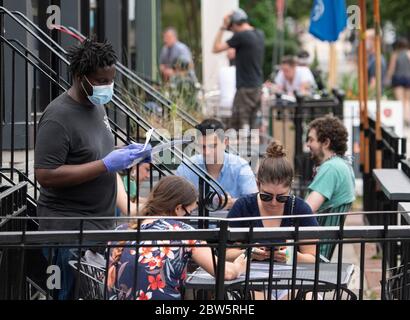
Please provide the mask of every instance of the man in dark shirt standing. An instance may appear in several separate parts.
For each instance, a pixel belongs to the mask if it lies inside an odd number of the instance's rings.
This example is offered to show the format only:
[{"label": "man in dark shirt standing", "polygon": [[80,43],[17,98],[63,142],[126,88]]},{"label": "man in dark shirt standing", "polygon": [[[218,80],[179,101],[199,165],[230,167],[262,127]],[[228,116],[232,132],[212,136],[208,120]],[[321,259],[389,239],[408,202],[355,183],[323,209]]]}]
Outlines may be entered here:
[{"label": "man in dark shirt standing", "polygon": [[[38,216],[57,217],[71,217],[88,218],[96,216],[115,217],[116,191],[116,177],[115,172],[126,168],[137,158],[149,156],[149,149],[141,152],[143,145],[135,144],[114,151],[114,138],[103,106],[112,99],[114,83],[116,55],[108,42],[100,43],[86,39],[82,44],[69,50],[70,70],[73,76],[73,84],[69,90],[58,97],[48,105],[39,122],[35,151],[35,175],[41,186],[38,204]],[[40,230],[76,230],[80,227],[78,221],[41,220]],[[84,221],[84,229],[109,229],[113,226],[111,221]]]},{"label": "man in dark shirt standing", "polygon": [[[234,100],[232,114],[231,127],[237,130],[248,127],[250,129],[257,129],[256,116],[261,106],[261,86],[263,82],[263,75],[262,68],[264,56],[264,35],[262,31],[254,28],[249,24],[247,14],[241,9],[239,9],[224,17],[223,25],[218,32],[214,41],[213,52],[218,53],[232,48],[236,49],[236,85],[237,89]],[[234,32],[232,38],[225,42],[222,39],[224,30],[229,30]]]},{"label": "man in dark shirt standing", "polygon": [[[81,44],[69,50],[70,69],[73,80],[71,88],[50,103],[40,119],[35,149],[35,175],[41,186],[37,210],[38,217],[72,217],[77,218],[114,217],[116,200],[116,171],[123,170],[139,158],[144,159],[150,156],[150,147],[144,149],[142,144],[133,144],[114,151],[114,139],[104,107],[112,98],[114,85],[116,56],[111,45],[107,42],[99,43],[87,39]],[[69,249],[59,248],[53,252],[53,264],[57,264],[61,270],[61,289],[57,294],[58,299],[71,299],[74,281],[73,274],[67,262],[73,258]],[[40,230],[78,230],[80,225],[79,220],[40,219]],[[113,228],[113,220],[84,220],[84,229],[100,230]]]}]

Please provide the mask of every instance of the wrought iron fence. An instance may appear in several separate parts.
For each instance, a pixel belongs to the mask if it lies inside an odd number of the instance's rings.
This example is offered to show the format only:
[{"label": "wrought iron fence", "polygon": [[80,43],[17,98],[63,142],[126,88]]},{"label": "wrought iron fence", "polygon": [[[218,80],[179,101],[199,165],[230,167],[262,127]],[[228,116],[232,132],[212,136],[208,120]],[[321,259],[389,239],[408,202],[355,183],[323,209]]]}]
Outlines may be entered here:
[{"label": "wrought iron fence", "polygon": [[[68,62],[65,56],[65,51],[36,25],[19,12],[11,12],[4,7],[0,7],[0,19],[2,23],[6,18],[21,27],[24,32],[52,56],[57,65],[51,67],[22,43],[13,38],[9,39],[4,33],[0,33],[0,62],[1,66],[0,101],[1,110],[8,106],[11,114],[0,112],[0,134],[2,138],[0,142],[0,164],[2,174],[0,179],[7,177],[14,182],[22,177],[30,184],[28,192],[35,205],[39,189],[33,170],[33,158],[32,150],[36,142],[37,124],[41,116],[42,109],[54,98],[68,89],[70,81],[70,77],[67,68]],[[183,163],[198,177],[199,201],[200,214],[206,216],[213,210],[221,209],[227,201],[227,195],[221,186],[201,168],[189,160],[184,154],[179,146],[174,146],[167,150],[167,161],[159,161],[151,165],[151,170],[149,190],[157,179],[164,175],[172,174],[176,164]],[[113,100],[106,108],[110,123],[115,139],[115,143],[119,145],[143,140],[143,134],[152,128],[151,124],[137,112],[128,106],[119,95],[115,95]],[[159,93],[155,91],[140,79],[133,76],[131,71],[122,65],[118,65],[120,76],[134,79],[135,85],[140,85],[143,90],[151,90],[151,96],[161,100],[163,104],[169,105],[169,101],[163,101]],[[161,144],[170,142],[169,138],[158,132],[154,132],[153,136],[157,143]],[[126,213],[129,214],[131,205],[130,198],[130,171],[127,171],[128,181],[128,209]],[[10,57],[9,72],[4,69],[6,55]],[[16,103],[16,97],[23,97],[24,105]],[[135,207],[139,207],[139,194],[137,194]],[[42,93],[40,102],[40,86]],[[17,68],[23,69],[18,73]],[[43,92],[50,92],[49,96]],[[188,119],[189,124],[193,119]],[[17,122],[17,114],[20,118]],[[2,125],[7,122],[7,126]]]},{"label": "wrought iron fence", "polygon": [[[150,217],[150,219],[169,219],[190,224],[199,220],[210,220],[215,227],[211,229],[199,229],[164,231],[142,227],[145,217],[131,217],[113,218],[118,225],[132,223],[134,227],[120,230],[84,230],[84,221],[89,220],[109,219],[105,217],[81,219],[79,230],[56,231],[37,231],[32,221],[46,218],[27,217],[27,209],[23,200],[27,185],[23,183],[3,191],[1,198],[3,204],[7,200],[13,202],[11,214],[1,218],[0,243],[0,294],[3,299],[25,299],[34,298],[52,299],[54,293],[48,285],[50,274],[46,270],[53,265],[53,253],[55,249],[72,249],[73,256],[67,263],[76,276],[74,298],[91,299],[119,298],[124,293],[120,287],[112,287],[109,294],[107,283],[111,253],[119,248],[130,248],[134,251],[135,265],[139,264],[145,248],[178,248],[209,247],[212,261],[211,276],[194,263],[188,267],[189,273],[181,288],[184,298],[241,299],[263,298],[268,299],[311,299],[315,300],[340,299],[366,299],[365,284],[366,271],[369,267],[374,273],[374,265],[367,266],[365,256],[367,248],[380,242],[384,248],[380,263],[380,299],[409,299],[409,254],[410,226],[390,226],[386,217],[384,225],[372,226],[356,226],[312,227],[300,226],[300,220],[312,215],[299,215],[278,217],[229,219],[202,217]],[[235,279],[226,280],[226,251],[234,248],[242,250],[250,258],[253,248],[267,247],[269,258],[263,262],[248,259],[243,274]],[[299,246],[311,245],[315,248],[314,263],[301,263],[295,254],[286,264],[275,261],[275,248],[292,247],[294,252],[298,252]],[[261,228],[254,227],[254,222],[261,219],[265,220],[280,219],[293,219],[293,227]],[[401,251],[394,269],[387,266],[390,244],[401,242]],[[320,247],[327,244],[336,244],[337,248],[330,262],[323,262],[320,256]],[[345,255],[346,247],[354,245],[357,250],[357,258],[353,261]],[[232,228],[230,222],[248,221],[250,226],[246,228]],[[368,216],[379,212],[340,213],[345,218],[354,215]],[[99,261],[89,258],[90,253],[100,252]],[[398,212],[382,212],[385,217]],[[136,272],[133,283],[140,284]],[[60,220],[77,218],[47,218]]]}]

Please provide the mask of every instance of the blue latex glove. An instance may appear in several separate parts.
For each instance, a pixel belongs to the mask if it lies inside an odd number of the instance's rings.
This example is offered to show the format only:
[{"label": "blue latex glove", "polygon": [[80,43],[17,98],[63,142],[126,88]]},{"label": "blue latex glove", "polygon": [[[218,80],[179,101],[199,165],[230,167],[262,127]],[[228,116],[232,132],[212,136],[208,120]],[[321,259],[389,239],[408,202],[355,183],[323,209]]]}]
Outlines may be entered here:
[{"label": "blue latex glove", "polygon": [[[151,144],[147,144],[145,150],[150,150],[149,154],[138,163],[151,163],[152,161],[151,154],[152,148]],[[145,144],[133,143],[124,147],[125,149],[136,150],[140,151],[143,149],[144,145]]]},{"label": "blue latex glove", "polygon": [[138,144],[133,147],[128,146],[121,149],[115,150],[110,153],[104,158],[102,160],[107,169],[108,172],[114,172],[126,169],[138,158],[144,159],[150,156],[152,148],[148,145],[142,152],[143,146]]}]

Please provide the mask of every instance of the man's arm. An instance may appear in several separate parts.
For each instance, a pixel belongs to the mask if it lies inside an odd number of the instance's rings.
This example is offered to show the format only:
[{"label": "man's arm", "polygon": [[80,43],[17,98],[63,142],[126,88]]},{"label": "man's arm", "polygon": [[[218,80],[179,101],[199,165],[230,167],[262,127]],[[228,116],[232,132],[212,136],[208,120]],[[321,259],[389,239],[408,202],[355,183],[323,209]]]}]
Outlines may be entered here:
[{"label": "man's arm", "polygon": [[224,30],[223,27],[219,29],[215,38],[215,39],[213,47],[213,53],[218,53],[224,51],[225,51],[230,48],[228,44],[222,40]]},{"label": "man's arm", "polygon": [[318,192],[316,191],[312,191],[305,200],[305,201],[311,208],[314,214],[315,213],[316,213],[324,202],[325,202],[326,198]]},{"label": "man's arm", "polygon": [[124,169],[130,165],[135,159],[149,155],[151,151],[150,146],[143,150],[143,144],[134,144],[111,152],[102,159],[76,165],[66,164],[67,157],[70,147],[70,139],[64,128],[57,122],[50,120],[44,120],[40,125],[37,137],[35,152],[35,175],[42,187],[50,188],[69,187],[81,184],[94,179],[107,172],[112,172]]},{"label": "man's arm", "polygon": [[232,197],[232,196],[228,194],[230,193],[227,193],[227,202],[224,208],[222,209],[228,210],[232,208],[235,203],[237,199]]},{"label": "man's arm", "polygon": [[309,93],[313,88],[316,84],[314,77],[309,67],[300,67],[297,72],[300,72],[301,82],[299,88],[300,93],[305,94]]},{"label": "man's arm", "polygon": [[174,73],[174,70],[166,65],[165,64],[161,64],[160,67],[160,71],[163,78],[163,80],[167,81]]},{"label": "man's arm", "polygon": [[283,73],[282,69],[281,71],[280,69],[276,76],[274,80],[275,90],[277,92],[283,93],[285,90],[285,81]]},{"label": "man's arm", "polygon": [[224,31],[227,30],[228,27],[230,23],[230,19],[232,12],[231,14],[225,15],[224,18],[222,27],[219,29],[216,35],[214,42],[213,49],[213,53],[218,53],[226,50],[230,48],[230,47],[227,43],[222,40],[223,34]]},{"label": "man's arm", "polygon": [[96,178],[107,171],[107,170],[102,160],[101,160],[91,162],[79,165],[63,165],[55,169],[35,169],[35,175],[38,181],[42,187],[49,188],[69,187],[81,184]]},{"label": "man's arm", "polygon": [[107,172],[116,172],[128,168],[135,160],[140,159],[142,160],[150,155],[152,149],[150,145],[144,149],[143,144],[132,144],[120,149],[114,150],[101,160],[94,161],[83,164],[75,165],[61,165],[56,168],[42,168],[41,164],[36,167],[35,172],[37,179],[43,187],[53,188],[54,187],[69,187],[81,184],[94,179],[100,175]]},{"label": "man's arm", "polygon": [[35,175],[40,185],[47,188],[58,187],[67,187],[80,184],[91,180],[108,171],[102,160],[99,160],[77,165],[71,165],[65,164],[70,147],[70,139],[64,127],[56,121],[46,119],[41,122],[38,132],[35,150]]}]

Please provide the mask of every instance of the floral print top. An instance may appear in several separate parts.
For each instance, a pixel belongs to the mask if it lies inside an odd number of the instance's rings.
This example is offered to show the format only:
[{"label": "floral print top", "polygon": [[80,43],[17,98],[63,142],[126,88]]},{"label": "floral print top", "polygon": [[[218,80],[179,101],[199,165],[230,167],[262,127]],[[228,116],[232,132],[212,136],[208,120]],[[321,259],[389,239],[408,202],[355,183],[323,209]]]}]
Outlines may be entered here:
[{"label": "floral print top", "polygon": [[[138,265],[138,269],[135,271],[136,253],[136,242],[127,241],[126,243],[122,242],[121,245],[132,245],[129,247],[120,247],[111,249],[110,254],[110,261],[108,273],[108,291],[110,299],[129,300],[177,300],[181,299],[181,289],[186,277],[186,269],[188,261],[191,256],[192,247],[175,247],[169,246],[165,247],[160,245],[167,244],[173,244],[177,245],[186,244],[193,245],[202,243],[201,241],[191,240],[170,240],[164,241],[155,240],[153,241],[142,241],[141,244],[145,247],[139,247]],[[142,230],[193,230],[194,228],[180,221],[169,219],[159,219],[150,223],[141,225]],[[119,230],[127,230],[129,225],[123,224],[116,229]],[[136,288],[134,288],[135,280],[135,276],[137,276],[137,281]],[[109,245],[114,245],[119,242],[114,242]]]}]

